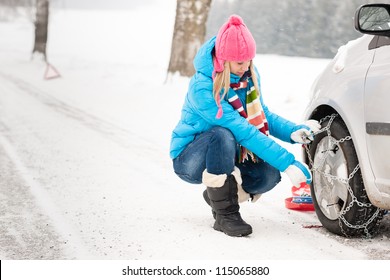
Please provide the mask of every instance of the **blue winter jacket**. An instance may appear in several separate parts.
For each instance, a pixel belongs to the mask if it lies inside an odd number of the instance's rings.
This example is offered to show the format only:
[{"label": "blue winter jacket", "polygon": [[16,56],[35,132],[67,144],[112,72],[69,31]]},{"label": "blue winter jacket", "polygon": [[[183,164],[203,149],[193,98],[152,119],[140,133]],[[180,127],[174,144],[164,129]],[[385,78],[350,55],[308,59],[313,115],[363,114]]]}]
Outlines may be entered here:
[{"label": "blue winter jacket", "polygon": [[[213,96],[213,83],[212,74],[213,70],[212,53],[215,43],[215,37],[213,37],[202,46],[198,52],[194,60],[194,65],[196,73],[192,78],[190,82],[188,91],[182,109],[181,118],[177,125],[174,129],[172,135],[170,149],[170,156],[173,160],[185,149],[187,145],[193,141],[196,135],[206,131],[215,126],[220,126],[230,130],[238,143],[253,152],[260,158],[279,170],[284,171],[295,160],[294,155],[290,153],[271,138],[262,133],[244,118],[227,102],[227,98],[221,101],[223,112],[223,116],[219,119],[216,118],[218,108]],[[278,138],[281,140],[292,143],[290,136],[294,129],[295,124],[269,111],[261,99],[261,103],[268,122],[270,135]],[[248,89],[244,88],[235,91],[241,100],[245,100],[246,93]],[[231,73],[231,83],[237,83],[240,77]]]}]

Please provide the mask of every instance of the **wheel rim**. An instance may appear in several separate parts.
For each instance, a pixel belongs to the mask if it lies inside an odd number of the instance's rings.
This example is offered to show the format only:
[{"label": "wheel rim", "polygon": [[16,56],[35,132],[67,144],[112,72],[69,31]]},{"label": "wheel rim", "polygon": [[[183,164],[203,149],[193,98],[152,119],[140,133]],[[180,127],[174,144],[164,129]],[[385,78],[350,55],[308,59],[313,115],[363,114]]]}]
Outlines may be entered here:
[{"label": "wheel rim", "polygon": [[326,136],[320,140],[314,155],[313,182],[314,192],[319,208],[326,217],[331,220],[336,220],[340,216],[340,212],[344,210],[347,204],[348,194],[346,183],[334,178],[348,178],[347,160],[342,149],[340,147],[336,139],[330,136]]}]

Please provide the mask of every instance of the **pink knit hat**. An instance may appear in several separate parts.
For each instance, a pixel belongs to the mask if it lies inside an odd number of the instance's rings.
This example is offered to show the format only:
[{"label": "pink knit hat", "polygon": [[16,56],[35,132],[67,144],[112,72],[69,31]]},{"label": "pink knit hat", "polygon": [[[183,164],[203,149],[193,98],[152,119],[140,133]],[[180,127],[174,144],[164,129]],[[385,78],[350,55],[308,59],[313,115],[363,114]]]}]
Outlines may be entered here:
[{"label": "pink knit hat", "polygon": [[216,38],[215,49],[214,74],[217,72],[222,72],[224,69],[224,61],[246,61],[251,60],[255,57],[256,53],[256,44],[254,39],[251,33],[244,23],[241,17],[237,15],[231,15],[228,21],[220,28]]}]

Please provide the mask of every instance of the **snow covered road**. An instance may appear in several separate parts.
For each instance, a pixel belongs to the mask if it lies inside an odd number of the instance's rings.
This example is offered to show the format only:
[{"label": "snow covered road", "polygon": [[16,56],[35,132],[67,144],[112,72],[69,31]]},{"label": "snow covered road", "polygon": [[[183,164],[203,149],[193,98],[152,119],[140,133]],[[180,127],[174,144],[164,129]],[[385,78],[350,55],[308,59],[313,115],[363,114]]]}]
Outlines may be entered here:
[{"label": "snow covered road", "polygon": [[[64,103],[38,90],[31,85],[8,76],[10,82],[2,81],[1,123],[3,130],[1,139],[5,153],[15,166],[28,188],[36,198],[38,206],[51,218],[55,229],[63,239],[68,249],[78,252],[73,256],[92,258],[96,256],[122,257],[121,252],[129,250],[133,241],[122,244],[120,237],[122,233],[121,224],[127,225],[129,229],[135,228],[131,220],[143,209],[142,201],[146,199],[142,192],[129,193],[129,189],[137,187],[137,182],[153,180],[154,184],[158,180],[150,170],[157,169],[158,159],[149,163],[146,169],[139,165],[139,158],[149,157],[153,149],[148,149],[140,134],[135,142],[134,135]],[[85,246],[95,247],[98,252],[88,255]],[[80,243],[80,237],[92,236]],[[114,235],[119,242],[110,240]],[[123,209],[118,211],[118,205]]]},{"label": "snow covered road", "polygon": [[[388,252],[373,241],[363,240],[348,240],[330,235],[323,229],[303,228],[304,225],[318,225],[315,214],[310,212],[294,212],[283,207],[283,192],[277,191],[264,196],[257,204],[242,204],[242,214],[255,230],[249,238],[231,238],[213,230],[210,210],[201,199],[202,187],[191,187],[179,181],[172,173],[166,151],[159,148],[143,136],[143,132],[109,122],[82,109],[72,106],[61,100],[14,75],[0,71],[0,100],[1,218],[1,228],[2,236],[0,256],[6,259],[239,259],[352,259],[389,258]],[[287,181],[283,180],[278,189],[288,188]]]}]

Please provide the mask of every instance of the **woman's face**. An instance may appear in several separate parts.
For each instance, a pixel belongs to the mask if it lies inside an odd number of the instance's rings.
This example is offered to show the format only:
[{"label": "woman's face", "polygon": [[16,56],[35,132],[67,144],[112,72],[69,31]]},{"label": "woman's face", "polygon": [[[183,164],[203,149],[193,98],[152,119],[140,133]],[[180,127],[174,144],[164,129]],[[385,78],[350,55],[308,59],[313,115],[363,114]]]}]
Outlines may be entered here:
[{"label": "woman's face", "polygon": [[231,61],[229,62],[230,68],[231,73],[232,73],[240,77],[242,77],[245,72],[249,69],[250,63],[252,61],[237,61],[239,62],[233,61]]}]

